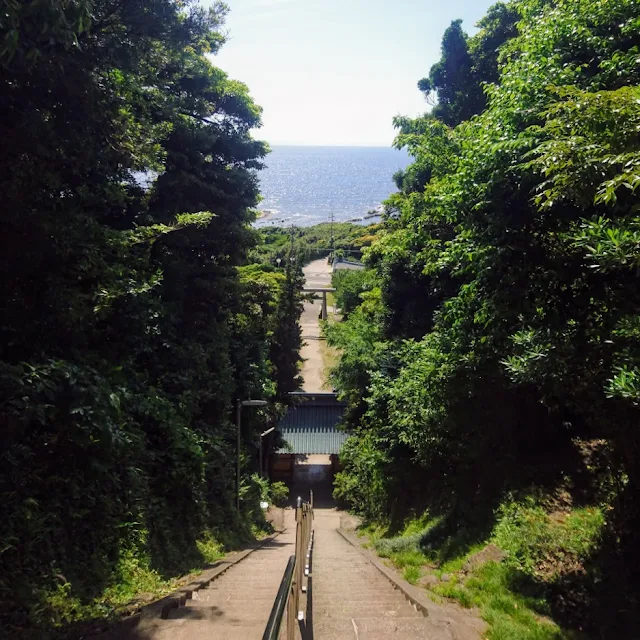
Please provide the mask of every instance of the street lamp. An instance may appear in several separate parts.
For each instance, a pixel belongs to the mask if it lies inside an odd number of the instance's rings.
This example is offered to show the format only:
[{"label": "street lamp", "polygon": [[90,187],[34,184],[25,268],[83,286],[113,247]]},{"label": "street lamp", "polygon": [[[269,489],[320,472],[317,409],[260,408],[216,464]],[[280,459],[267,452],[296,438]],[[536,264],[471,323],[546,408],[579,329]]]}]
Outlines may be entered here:
[{"label": "street lamp", "polygon": [[236,504],[237,512],[240,513],[240,462],[241,440],[241,423],[242,407],[259,407],[268,405],[267,401],[261,400],[246,400],[242,401],[238,401],[237,406],[236,422],[237,426],[237,450],[236,479]]},{"label": "street lamp", "polygon": [[272,427],[260,434],[259,455],[259,467],[260,477],[263,477],[263,438],[274,431],[276,427]]}]

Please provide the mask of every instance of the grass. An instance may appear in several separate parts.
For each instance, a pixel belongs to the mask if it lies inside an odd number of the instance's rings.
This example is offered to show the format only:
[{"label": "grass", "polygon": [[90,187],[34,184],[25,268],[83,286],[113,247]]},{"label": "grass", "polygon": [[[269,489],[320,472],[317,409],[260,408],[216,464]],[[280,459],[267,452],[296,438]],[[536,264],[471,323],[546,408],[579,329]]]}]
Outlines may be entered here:
[{"label": "grass", "polygon": [[322,378],[325,382],[323,386],[327,389],[331,389],[330,373],[331,369],[335,367],[339,358],[338,350],[328,345],[327,340],[323,339],[319,341],[319,348],[322,361]]},{"label": "grass", "polygon": [[110,585],[96,598],[88,602],[75,595],[69,582],[60,583],[52,590],[41,596],[41,605],[48,613],[48,620],[42,620],[47,626],[58,627],[74,623],[99,619],[114,619],[123,613],[135,609],[141,603],[148,602],[168,594],[180,584],[178,579],[163,579],[158,572],[151,568],[149,558],[137,555],[130,551],[122,554],[114,570]]},{"label": "grass", "polygon": [[480,552],[486,545],[482,543],[478,544],[474,544],[469,546],[466,552],[450,557],[446,554],[447,559],[437,561],[436,575],[440,578],[446,574],[453,574],[461,571],[469,557],[476,553]]},{"label": "grass", "polygon": [[[222,543],[217,540],[210,532],[207,532],[201,540],[196,541],[197,547],[202,556],[204,562],[209,564],[217,561],[224,557],[225,554]],[[254,535],[258,532],[254,531]]]},{"label": "grass", "polygon": [[433,587],[433,592],[440,596],[456,600],[464,607],[478,607],[483,618],[490,626],[486,637],[491,640],[561,640],[576,637],[570,632],[563,630],[552,621],[544,616],[549,612],[544,598],[524,595],[513,589],[514,572],[507,565],[490,562],[476,570],[472,577],[464,580],[455,575],[450,582],[441,583]]},{"label": "grass", "polygon": [[403,575],[404,579],[408,582],[415,585],[421,577],[422,573],[419,567],[412,565],[410,565],[404,568]]},{"label": "grass", "polygon": [[[443,536],[442,518],[430,518],[428,513],[407,521],[400,535],[389,537],[385,525],[369,524],[361,530],[380,556],[388,558],[408,582],[416,585],[422,576],[429,574],[437,576],[440,582],[430,585],[428,594],[434,599],[451,599],[466,607],[476,607],[488,625],[487,640],[566,640],[585,637],[579,633],[562,628],[550,618],[550,607],[547,596],[555,582],[564,576],[581,570],[582,565],[597,546],[605,519],[599,507],[587,507],[549,513],[533,497],[518,501],[507,499],[496,513],[496,521],[492,531],[482,541],[475,540],[469,531],[454,529],[454,535]],[[507,554],[502,563],[488,562],[467,573],[462,569],[470,558],[489,544],[495,545]]]},{"label": "grass", "polygon": [[[40,625],[51,633],[57,628],[64,638],[69,625],[88,625],[97,620],[114,620],[126,613],[135,611],[140,605],[154,600],[168,594],[192,578],[194,574],[200,573],[204,567],[219,560],[225,556],[225,546],[235,547],[241,540],[234,535],[228,535],[224,544],[209,532],[195,542],[200,558],[185,576],[164,577],[152,567],[151,558],[139,549],[123,550],[112,572],[109,585],[96,597],[89,600],[80,596],[69,582],[63,581],[48,590],[44,589],[34,596],[33,606],[40,611]],[[22,636],[16,631],[16,637],[33,637],[30,629],[26,636]]]},{"label": "grass", "polygon": [[604,524],[604,516],[599,508],[589,507],[547,514],[543,508],[530,499],[521,503],[513,502],[503,505],[500,510],[499,521],[494,530],[493,542],[508,553],[511,566],[524,573],[547,580],[579,568],[582,560],[593,550],[599,539],[599,534]]}]

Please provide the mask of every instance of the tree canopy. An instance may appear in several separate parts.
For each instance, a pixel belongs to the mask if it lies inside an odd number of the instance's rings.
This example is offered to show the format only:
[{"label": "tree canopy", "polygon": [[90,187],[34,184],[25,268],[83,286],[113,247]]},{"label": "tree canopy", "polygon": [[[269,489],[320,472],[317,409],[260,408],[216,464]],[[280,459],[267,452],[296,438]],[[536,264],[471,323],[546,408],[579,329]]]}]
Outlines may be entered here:
[{"label": "tree canopy", "polygon": [[[388,199],[385,225],[365,257],[376,276],[379,303],[372,309],[372,291],[344,325],[330,328],[331,341],[345,350],[333,380],[350,403],[348,425],[354,434],[344,449],[345,470],[339,477],[337,493],[371,518],[389,518],[426,503],[457,529],[491,515],[507,491],[556,490],[561,485],[585,499],[585,467],[575,452],[587,442],[599,456],[589,500],[608,503],[607,535],[614,564],[585,579],[589,615],[612,606],[611,584],[617,579],[616,597],[625,598],[630,613],[637,592],[628,567],[634,564],[639,506],[633,497],[640,479],[637,424],[640,387],[638,256],[638,189],[640,185],[639,90],[640,10],[636,0],[523,0],[491,8],[474,37],[466,37],[457,21],[445,33],[442,58],[419,88],[437,93],[438,102],[431,113],[417,119],[397,118],[397,146],[406,147],[416,160],[398,179],[402,190]],[[631,628],[631,613],[606,621],[610,634]]]},{"label": "tree canopy", "polygon": [[5,629],[34,625],[46,628],[96,614],[93,605],[114,582],[127,580],[134,561],[167,577],[203,563],[200,541],[212,535],[250,536],[252,523],[261,515],[249,476],[257,467],[255,433],[277,418],[278,405],[244,416],[242,514],[234,510],[235,402],[248,397],[282,400],[297,385],[299,280],[296,264],[286,273],[269,265],[250,265],[247,254],[257,241],[250,227],[258,197],[257,171],[268,148],[249,134],[260,122],[261,112],[242,83],[231,79],[209,61],[223,43],[226,6],[216,1],[206,10],[193,0],[77,0],[1,0],[0,11],[0,197],[4,225],[0,245],[0,386],[2,397],[0,599],[11,603]]}]

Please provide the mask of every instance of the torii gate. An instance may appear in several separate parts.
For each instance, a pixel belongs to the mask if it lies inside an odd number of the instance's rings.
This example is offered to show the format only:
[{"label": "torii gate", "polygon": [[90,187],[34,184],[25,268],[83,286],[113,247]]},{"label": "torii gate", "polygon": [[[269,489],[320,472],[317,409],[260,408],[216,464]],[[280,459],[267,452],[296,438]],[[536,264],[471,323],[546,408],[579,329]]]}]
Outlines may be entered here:
[{"label": "torii gate", "polygon": [[336,291],[336,288],[303,288],[303,293],[322,293],[322,310],[321,319],[326,320],[328,316],[327,309],[327,293]]}]

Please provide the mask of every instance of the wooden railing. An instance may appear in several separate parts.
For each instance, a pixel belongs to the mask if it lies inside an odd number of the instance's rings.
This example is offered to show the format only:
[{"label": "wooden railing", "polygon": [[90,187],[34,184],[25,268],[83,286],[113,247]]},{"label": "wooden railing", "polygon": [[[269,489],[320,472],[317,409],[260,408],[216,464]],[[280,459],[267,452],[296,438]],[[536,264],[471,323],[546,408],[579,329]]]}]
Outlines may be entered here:
[{"label": "wooden railing", "polygon": [[311,490],[309,502],[303,501],[299,496],[296,505],[296,533],[295,554],[290,556],[263,636],[263,640],[277,640],[282,637],[280,633],[286,610],[286,640],[294,640],[295,634],[296,621],[304,621],[304,611],[300,609],[301,594],[307,591],[308,580],[313,546],[313,493]]}]

